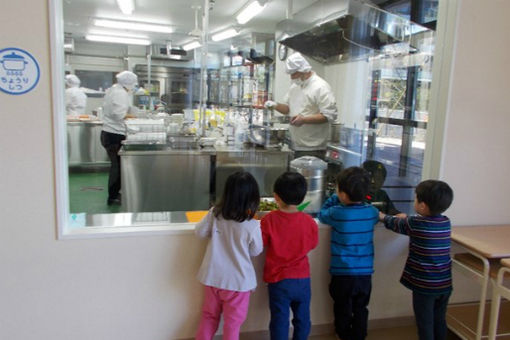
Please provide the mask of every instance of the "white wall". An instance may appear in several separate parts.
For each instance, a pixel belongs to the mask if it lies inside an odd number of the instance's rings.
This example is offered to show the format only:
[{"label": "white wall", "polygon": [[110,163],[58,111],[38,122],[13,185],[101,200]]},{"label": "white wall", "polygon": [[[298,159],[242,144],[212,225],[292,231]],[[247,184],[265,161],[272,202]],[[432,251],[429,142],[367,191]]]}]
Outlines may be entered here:
[{"label": "white wall", "polygon": [[466,1],[461,3],[455,53],[449,107],[445,132],[444,149],[441,176],[451,184],[455,192],[455,201],[448,213],[457,224],[467,225],[483,223],[501,224],[510,222],[510,209],[508,209],[508,194],[510,187],[508,172],[510,167],[509,138],[510,119],[509,90],[510,70],[508,66],[510,59],[510,23],[508,19],[510,12],[510,2],[501,0],[485,1]]},{"label": "white wall", "polygon": [[342,123],[347,127],[360,129],[364,128],[365,118],[368,103],[366,98],[370,98],[366,92],[370,90],[368,81],[370,76],[369,71],[370,68],[367,60],[360,60],[346,63],[342,63],[334,65],[329,65],[325,67],[324,78],[330,85],[334,92],[337,104],[339,114],[338,121]]},{"label": "white wall", "polygon": [[[91,340],[134,339],[166,340],[191,336],[197,324],[201,299],[200,288],[194,277],[204,251],[204,244],[189,234],[179,236],[175,235],[56,241],[56,229],[51,100],[47,3],[42,1],[19,0],[9,2],[0,15],[0,48],[17,47],[27,50],[38,60],[41,70],[41,80],[33,91],[18,97],[0,93],[0,105],[4,128],[0,136],[0,205],[2,209],[0,228],[0,338],[12,340],[49,339],[56,340]],[[490,223],[508,223],[510,213],[505,195],[509,190],[510,182],[504,174],[510,166],[507,148],[507,128],[509,121],[507,99],[509,72],[507,66],[510,44],[505,44],[508,40],[510,2],[499,0],[476,1],[466,0],[461,2],[459,30],[441,177],[451,183],[457,195],[449,214],[455,224]],[[372,319],[411,315],[409,292],[397,282],[405,258],[407,239],[378,229],[376,233],[376,269],[370,315]],[[321,229],[321,247],[312,254],[313,298],[312,319],[315,324],[331,322],[330,302],[327,296],[327,251],[328,229]],[[268,317],[264,289],[259,289],[253,297],[249,317],[243,330],[266,330]],[[459,300],[468,292],[455,280],[457,287],[454,299]],[[27,20],[21,25],[18,16],[11,13],[22,13]]]},{"label": "white wall", "polygon": [[[345,124],[346,127],[350,127],[363,128],[365,113],[368,104],[366,101],[368,88],[369,66],[367,61],[363,60],[330,65],[324,65],[317,62],[310,58],[305,56],[316,73],[329,83],[333,90],[337,104],[339,115],[337,121]],[[289,75],[285,73],[285,61],[280,61],[277,57],[275,69],[274,96],[276,101],[281,102],[291,83]],[[294,52],[289,49],[288,56]]]}]

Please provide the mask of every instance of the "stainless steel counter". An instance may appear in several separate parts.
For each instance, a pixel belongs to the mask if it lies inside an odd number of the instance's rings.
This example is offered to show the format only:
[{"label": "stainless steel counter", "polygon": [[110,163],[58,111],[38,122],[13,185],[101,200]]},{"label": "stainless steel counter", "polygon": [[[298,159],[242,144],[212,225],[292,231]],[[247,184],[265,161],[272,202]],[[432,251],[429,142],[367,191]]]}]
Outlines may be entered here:
[{"label": "stainless steel counter", "polygon": [[216,152],[215,191],[216,197],[219,197],[222,193],[227,177],[231,174],[237,171],[248,171],[254,176],[258,183],[261,196],[273,196],[273,186],[274,182],[279,175],[288,170],[289,163],[293,156],[293,152],[289,149],[285,147],[281,149],[267,149],[255,147],[246,148],[224,147],[217,147]]},{"label": "stainless steel counter", "polygon": [[292,151],[286,148],[273,150],[253,147],[241,148],[227,146],[221,147],[191,150],[172,149],[168,147],[161,150],[139,150],[135,151],[120,149],[121,161],[122,195],[123,210],[127,212],[184,211],[199,210],[207,210],[215,200],[222,192],[227,177],[233,172],[242,170],[249,171],[256,179],[259,184],[261,196],[272,196],[272,187],[275,180],[280,174],[288,170],[289,161],[292,157]]},{"label": "stainless steel counter", "polygon": [[109,163],[109,159],[105,150],[100,143],[100,136],[103,123],[100,121],[68,121],[67,126],[68,160],[69,166],[105,165]]},{"label": "stainless steel counter", "polygon": [[185,211],[192,210],[205,210],[209,209],[211,178],[211,164],[215,149],[205,150],[175,150],[168,147],[162,150],[128,151],[122,149],[119,153],[121,157],[122,199],[123,210],[129,212]]}]

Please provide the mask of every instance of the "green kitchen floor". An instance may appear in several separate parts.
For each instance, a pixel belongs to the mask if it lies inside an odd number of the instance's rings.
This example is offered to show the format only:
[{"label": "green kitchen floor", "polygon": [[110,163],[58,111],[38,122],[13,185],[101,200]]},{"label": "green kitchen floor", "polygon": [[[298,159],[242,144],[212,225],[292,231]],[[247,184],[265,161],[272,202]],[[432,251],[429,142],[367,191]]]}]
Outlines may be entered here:
[{"label": "green kitchen floor", "polygon": [[121,206],[117,205],[107,206],[108,186],[108,172],[91,172],[89,173],[69,173],[70,210],[71,213],[86,213],[90,214],[109,213],[123,212]]}]

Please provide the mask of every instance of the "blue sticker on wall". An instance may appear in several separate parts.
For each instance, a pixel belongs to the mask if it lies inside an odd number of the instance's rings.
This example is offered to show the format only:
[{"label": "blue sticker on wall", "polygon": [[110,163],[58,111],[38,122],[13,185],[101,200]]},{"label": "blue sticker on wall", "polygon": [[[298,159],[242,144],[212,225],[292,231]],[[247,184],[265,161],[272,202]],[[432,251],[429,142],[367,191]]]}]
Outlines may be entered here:
[{"label": "blue sticker on wall", "polygon": [[0,50],[0,90],[3,92],[14,95],[18,95],[26,93],[32,90],[38,83],[40,75],[40,71],[38,63],[30,53],[18,48],[7,48]]}]

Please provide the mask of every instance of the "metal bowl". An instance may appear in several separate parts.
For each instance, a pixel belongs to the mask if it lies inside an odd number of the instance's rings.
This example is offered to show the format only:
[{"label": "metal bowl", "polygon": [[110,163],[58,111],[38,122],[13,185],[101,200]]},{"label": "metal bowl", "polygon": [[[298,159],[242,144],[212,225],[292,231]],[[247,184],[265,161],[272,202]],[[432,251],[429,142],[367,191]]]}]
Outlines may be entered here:
[{"label": "metal bowl", "polygon": [[287,128],[276,127],[266,126],[252,126],[249,130],[248,136],[250,141],[254,144],[265,146],[272,145],[277,145],[284,141]]}]

